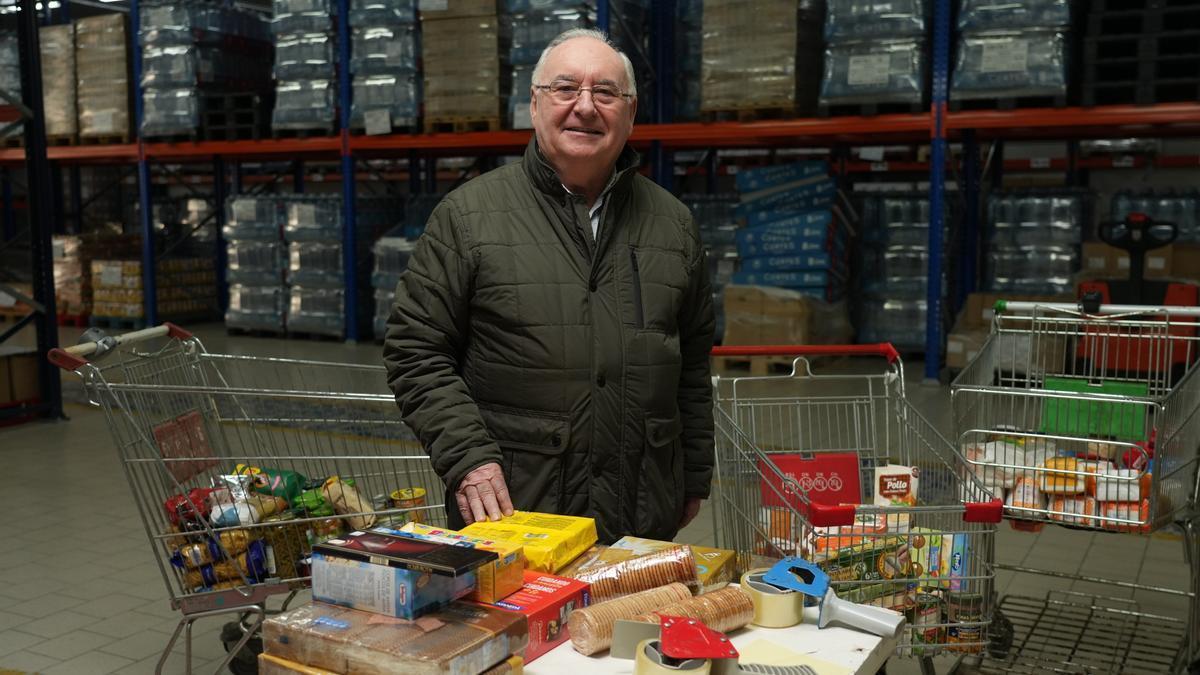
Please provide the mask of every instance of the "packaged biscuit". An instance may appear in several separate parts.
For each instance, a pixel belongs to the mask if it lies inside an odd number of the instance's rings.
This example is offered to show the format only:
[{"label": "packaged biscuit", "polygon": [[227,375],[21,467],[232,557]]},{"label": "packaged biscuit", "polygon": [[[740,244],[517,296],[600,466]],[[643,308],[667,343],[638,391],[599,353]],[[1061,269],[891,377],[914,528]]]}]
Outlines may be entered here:
[{"label": "packaged biscuit", "polygon": [[414,621],[409,621],[318,603],[311,603],[269,618],[263,623],[262,635],[264,654],[338,673],[354,673],[358,675],[453,675],[482,672],[526,648],[528,643],[528,623],[524,615],[478,604],[457,603]]},{"label": "packaged biscuit", "polygon": [[556,573],[597,542],[598,537],[594,520],[590,518],[516,511],[513,515],[496,522],[489,521],[472,523],[461,530],[462,534],[483,539],[509,541],[523,546],[528,568],[537,571]]},{"label": "packaged biscuit", "polygon": [[628,619],[691,597],[691,592],[684,584],[672,583],[605,602],[599,603],[573,613],[569,620],[570,637],[575,650],[584,655],[591,655],[611,647],[615,623],[619,620]]},{"label": "packaged biscuit", "polygon": [[508,541],[490,540],[467,536],[457,532],[433,527],[414,522],[405,524],[399,531],[385,528],[375,528],[371,531],[415,536],[424,540],[460,546],[464,545],[498,554],[498,559],[477,569],[477,589],[466,599],[487,603],[495,603],[507,596],[518,591],[522,586],[525,567],[524,549],[521,545]]},{"label": "packaged biscuit", "polygon": [[576,578],[591,584],[592,600],[598,603],[676,582],[684,584],[694,593],[698,593],[700,589],[695,560],[690,548],[686,546],[676,546],[658,552],[595,568],[579,574]]},{"label": "packaged biscuit", "polygon": [[[721,588],[732,582],[734,578],[735,553],[733,551],[692,545],[691,549],[696,563],[696,568],[701,587],[701,592],[707,592]],[[584,572],[601,565],[619,562],[629,558],[647,555],[676,547],[675,543],[630,536],[626,536],[614,542],[607,550],[598,552],[592,561],[575,568],[576,572]]]}]

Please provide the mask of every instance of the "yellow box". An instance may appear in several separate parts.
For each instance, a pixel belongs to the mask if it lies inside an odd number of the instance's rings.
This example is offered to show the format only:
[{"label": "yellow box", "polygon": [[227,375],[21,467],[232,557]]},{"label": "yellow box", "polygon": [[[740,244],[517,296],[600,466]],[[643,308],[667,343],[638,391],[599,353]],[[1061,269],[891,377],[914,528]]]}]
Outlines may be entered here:
[{"label": "yellow box", "polygon": [[[735,553],[729,550],[690,545],[696,564],[697,571],[703,593],[719,589],[733,581]],[[616,562],[626,559],[650,554],[679,545],[675,543],[630,536],[625,536],[597,556],[605,564]]]},{"label": "yellow box", "polygon": [[528,569],[552,574],[564,567],[598,541],[595,521],[590,518],[516,511],[513,515],[496,522],[476,522],[460,530],[462,534],[493,540],[506,541],[523,545]]},{"label": "yellow box", "polygon": [[410,522],[405,524],[399,531],[417,535],[429,540],[454,545],[470,544],[475,548],[495,552],[499,557],[496,561],[477,569],[477,589],[466,599],[490,604],[494,604],[521,589],[526,561],[523,545],[511,541],[486,539],[465,535],[459,532]]}]

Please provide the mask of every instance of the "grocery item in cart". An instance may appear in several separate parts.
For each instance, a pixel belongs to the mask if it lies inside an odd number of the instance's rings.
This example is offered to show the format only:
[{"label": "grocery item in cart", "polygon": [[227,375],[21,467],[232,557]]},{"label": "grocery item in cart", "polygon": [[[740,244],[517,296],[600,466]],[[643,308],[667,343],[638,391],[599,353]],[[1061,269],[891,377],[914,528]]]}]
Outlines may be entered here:
[{"label": "grocery item in cart", "polygon": [[740,586],[734,586],[682,600],[634,617],[635,622],[659,623],[659,617],[668,616],[677,616],[695,619],[714,630],[725,633],[747,626],[754,619],[754,605],[749,595]]},{"label": "grocery item in cart", "polygon": [[371,504],[365,501],[354,487],[346,481],[341,480],[337,475],[326,480],[322,487],[322,492],[337,514],[358,514],[345,516],[345,520],[350,527],[356,529],[363,529],[368,528],[375,524],[377,517]]},{"label": "grocery item in cart", "polygon": [[[915,467],[890,464],[884,466],[876,466],[874,472],[874,505],[884,507],[911,507],[917,505],[918,481],[918,471]],[[901,512],[894,515],[888,524],[889,529],[900,532],[907,531],[910,523],[910,517],[908,513]]]},{"label": "grocery item in cart", "polygon": [[686,546],[675,546],[655,553],[592,569],[578,574],[576,578],[590,583],[593,601],[598,603],[676,582],[681,583],[694,592],[699,592],[700,586],[695,560],[690,547]]},{"label": "grocery item in cart", "polygon": [[1094,481],[1094,488],[1091,493],[1095,497],[1097,502],[1139,502],[1144,498],[1149,498],[1152,477],[1151,473],[1130,469],[1114,469],[1107,472],[1107,476],[1097,477]]},{"label": "grocery item in cart", "polygon": [[1042,475],[1041,490],[1046,495],[1076,495],[1085,493],[1086,487],[1084,476],[1079,474],[1080,470],[1078,459],[1066,457],[1056,457],[1047,459],[1043,465],[1046,470]]},{"label": "grocery item in cart", "polygon": [[263,653],[335,672],[368,675],[393,675],[398,672],[446,674],[482,671],[524,649],[528,643],[528,622],[523,615],[482,605],[457,603],[413,622],[378,622],[375,614],[316,603],[312,603],[270,618],[263,625]]},{"label": "grocery item in cart", "polygon": [[1092,497],[1080,495],[1076,496],[1052,496],[1049,501],[1049,519],[1075,525],[1092,525],[1097,524],[1093,517],[1097,514],[1097,501]]},{"label": "grocery item in cart", "polygon": [[591,603],[588,584],[572,579],[526,570],[524,574],[522,587],[515,593],[496,603],[498,607],[526,615],[529,623],[529,645],[525,653],[525,662],[531,662],[558,646],[566,642],[569,636],[567,628],[571,616]]},{"label": "grocery item in cart", "polygon": [[[1022,476],[1017,479],[1014,488],[1005,496],[1005,506],[1020,509],[1031,509],[1040,513],[1046,509],[1046,498],[1039,488],[1039,481],[1031,476]],[[1013,529],[1022,529],[1028,531],[1039,531],[1043,526],[1039,523],[1030,523],[1022,525],[1012,522]]]},{"label": "grocery item in cart", "polygon": [[948,651],[968,653],[981,653],[984,639],[983,613],[984,599],[981,594],[969,593],[951,593],[946,596],[946,610],[948,623],[947,634]]},{"label": "grocery item in cart", "polygon": [[568,621],[571,640],[575,650],[587,656],[610,648],[615,624],[619,620],[628,619],[691,597],[691,590],[682,583],[670,583],[658,588],[649,589],[620,598],[598,603],[572,613]]},{"label": "grocery item in cart", "polygon": [[[1103,521],[1103,526],[1107,529],[1124,532],[1148,532],[1150,528],[1150,505],[1148,499],[1144,499],[1139,502],[1105,502],[1097,505],[1099,509],[1098,515],[1111,520]],[[1117,522],[1117,520],[1131,521],[1133,522]]]},{"label": "grocery item in cart", "polygon": [[594,519],[582,517],[517,511],[497,522],[475,522],[461,529],[462,534],[488,539],[509,541],[520,544],[524,547],[528,568],[532,570],[555,573],[596,543],[598,537]]}]

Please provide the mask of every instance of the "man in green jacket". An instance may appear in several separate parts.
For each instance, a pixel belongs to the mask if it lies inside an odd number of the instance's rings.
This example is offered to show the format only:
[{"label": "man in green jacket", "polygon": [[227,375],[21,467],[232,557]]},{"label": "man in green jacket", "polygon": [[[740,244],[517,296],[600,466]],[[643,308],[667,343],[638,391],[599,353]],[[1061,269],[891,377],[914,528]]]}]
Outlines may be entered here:
[{"label": "man in green jacket", "polygon": [[625,144],[632,130],[637,101],[632,64],[597,31],[572,30],[550,42],[534,71],[530,107],[535,133],[521,160],[474,179],[451,193],[437,206],[398,286],[383,348],[389,381],[405,421],[418,435],[446,487],[450,527],[509,514],[514,509],[595,517],[603,543],[628,534],[669,540],[694,517],[709,494],[714,456],[709,352],[713,343],[714,317],[704,252],[690,213],[677,199],[639,173],[640,156]]}]

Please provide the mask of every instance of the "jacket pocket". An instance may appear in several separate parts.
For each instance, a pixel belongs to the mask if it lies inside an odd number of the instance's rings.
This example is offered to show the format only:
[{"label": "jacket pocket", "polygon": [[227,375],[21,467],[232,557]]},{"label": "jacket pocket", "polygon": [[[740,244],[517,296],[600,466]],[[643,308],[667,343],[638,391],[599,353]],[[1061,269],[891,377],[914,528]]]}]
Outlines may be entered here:
[{"label": "jacket pocket", "polygon": [[643,301],[643,292],[640,267],[638,257],[638,252],[636,246],[630,244],[629,248],[632,282],[633,291],[634,317],[635,327],[642,330],[645,326],[645,321]]},{"label": "jacket pocket", "polygon": [[558,510],[563,476],[563,455],[568,446],[571,428],[568,416],[492,405],[479,405],[481,416],[492,437],[500,447],[503,460],[502,468],[514,506],[521,510],[550,511]]},{"label": "jacket pocket", "polygon": [[680,436],[682,429],[680,416],[666,417],[646,415],[645,420],[645,440],[637,498],[637,510],[635,524],[639,536],[668,540],[675,535],[682,512],[684,496],[683,473]]}]

